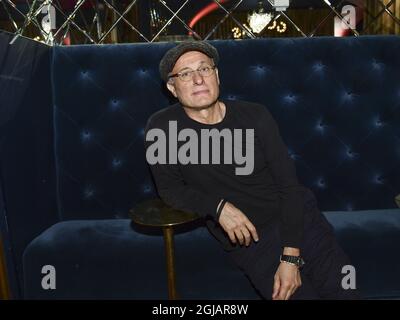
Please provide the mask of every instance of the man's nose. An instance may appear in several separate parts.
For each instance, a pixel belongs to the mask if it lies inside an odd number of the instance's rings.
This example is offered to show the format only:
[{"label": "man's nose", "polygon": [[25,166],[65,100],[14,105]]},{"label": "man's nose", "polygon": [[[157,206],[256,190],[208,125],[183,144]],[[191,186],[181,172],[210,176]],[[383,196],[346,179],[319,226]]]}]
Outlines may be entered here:
[{"label": "man's nose", "polygon": [[202,77],[199,73],[200,72],[195,71],[193,74],[192,80],[194,84],[202,84],[204,81],[203,75]]}]

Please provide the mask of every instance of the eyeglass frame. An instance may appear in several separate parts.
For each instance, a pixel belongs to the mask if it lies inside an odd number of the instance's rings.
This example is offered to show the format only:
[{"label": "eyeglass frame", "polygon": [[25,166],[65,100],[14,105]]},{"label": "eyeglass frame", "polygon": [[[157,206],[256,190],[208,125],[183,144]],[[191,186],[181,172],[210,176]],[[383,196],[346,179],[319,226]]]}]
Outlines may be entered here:
[{"label": "eyeglass frame", "polygon": [[[189,80],[193,79],[194,72],[199,72],[199,69],[201,69],[201,67],[195,70],[179,72],[168,76],[168,80],[170,80],[172,78],[176,78],[176,77],[180,79],[181,81],[186,82],[191,81]],[[185,72],[190,72],[191,74],[191,75],[190,79],[186,81],[181,79],[180,76],[180,75]],[[215,65],[211,66],[206,66],[209,67],[212,71],[216,71],[214,70],[218,67]],[[211,75],[206,76],[200,75],[203,77],[208,77],[212,75],[213,73],[209,74]]]}]

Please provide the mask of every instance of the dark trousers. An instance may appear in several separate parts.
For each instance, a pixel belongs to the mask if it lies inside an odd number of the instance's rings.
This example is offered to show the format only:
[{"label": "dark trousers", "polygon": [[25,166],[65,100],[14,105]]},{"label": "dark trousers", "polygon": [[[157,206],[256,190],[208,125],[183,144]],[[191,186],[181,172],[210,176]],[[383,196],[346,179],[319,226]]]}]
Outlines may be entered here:
[{"label": "dark trousers", "polygon": [[[302,244],[300,250],[306,264],[300,271],[302,283],[290,299],[360,299],[358,291],[351,289],[346,290],[342,288],[342,280],[345,275],[342,271],[343,266],[352,264],[338,244],[333,233],[333,228],[319,210],[315,196],[311,191],[306,191],[304,206],[304,232]],[[279,223],[274,223],[257,231],[259,236],[259,243],[252,242],[249,247],[244,246],[229,253],[235,262],[244,272],[264,299],[272,299],[274,276],[280,263],[279,258],[282,252]]]}]

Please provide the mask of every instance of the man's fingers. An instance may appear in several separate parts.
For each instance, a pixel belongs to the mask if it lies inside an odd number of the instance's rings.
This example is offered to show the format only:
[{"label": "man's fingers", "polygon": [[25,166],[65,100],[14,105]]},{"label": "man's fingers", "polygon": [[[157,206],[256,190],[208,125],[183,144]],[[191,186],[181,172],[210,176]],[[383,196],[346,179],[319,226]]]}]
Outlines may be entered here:
[{"label": "man's fingers", "polygon": [[246,227],[250,233],[255,242],[258,242],[259,240],[259,239],[256,229],[252,223],[247,219],[247,222],[245,223]]},{"label": "man's fingers", "polygon": [[300,286],[296,284],[292,286],[288,292],[285,298],[285,300],[289,300],[299,287]]},{"label": "man's fingers", "polygon": [[242,244],[243,246],[244,241],[244,237],[240,229],[236,229],[234,232],[241,246]]},{"label": "man's fingers", "polygon": [[234,210],[228,211],[224,211],[224,215],[221,214],[218,222],[228,234],[231,241],[235,244],[239,241],[240,245],[246,244],[246,246],[249,246],[252,238],[257,242],[259,239],[257,232],[253,224],[249,220],[246,215],[229,203],[223,208],[225,209],[230,206],[234,208]]},{"label": "man's fingers", "polygon": [[274,279],[274,283],[273,290],[272,299],[276,299],[278,296],[279,291],[280,287],[280,281],[279,277],[277,277]]},{"label": "man's fingers", "polygon": [[281,282],[281,285],[279,295],[278,295],[280,300],[285,300],[287,296],[290,291],[290,285],[289,285],[286,283],[282,284]]},{"label": "man's fingers", "polygon": [[294,288],[293,287],[289,289],[286,294],[284,299],[286,300],[290,300],[289,299],[292,295],[294,291]]},{"label": "man's fingers", "polygon": [[245,244],[247,246],[249,246],[251,242],[252,237],[256,243],[259,239],[257,232],[254,226],[248,219],[244,214],[239,211],[238,214],[230,216],[228,214],[226,217],[221,215],[219,222],[225,231],[227,232],[232,243],[236,244],[238,241],[241,245]]},{"label": "man's fingers", "polygon": [[249,232],[246,228],[242,228],[241,231],[245,239],[245,245],[248,246],[249,246],[251,241],[251,237]]},{"label": "man's fingers", "polygon": [[235,232],[229,231],[227,232],[230,239],[232,243],[236,244],[236,238],[234,233]]},{"label": "man's fingers", "polygon": [[[273,298],[275,300],[289,300],[301,284],[301,279],[299,271],[284,264],[280,264],[274,278],[275,282],[274,281]],[[277,288],[277,282],[279,279],[279,288]]]}]

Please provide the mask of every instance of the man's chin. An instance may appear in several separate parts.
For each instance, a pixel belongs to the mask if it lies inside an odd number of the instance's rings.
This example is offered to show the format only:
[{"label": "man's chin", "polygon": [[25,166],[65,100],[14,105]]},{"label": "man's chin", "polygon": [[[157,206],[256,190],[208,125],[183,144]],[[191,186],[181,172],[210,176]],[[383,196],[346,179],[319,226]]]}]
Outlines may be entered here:
[{"label": "man's chin", "polygon": [[218,99],[215,100],[210,102],[211,101],[206,101],[203,103],[195,103],[188,105],[190,104],[184,105],[186,104],[181,104],[185,107],[194,110],[202,110],[210,108],[214,106]]}]

